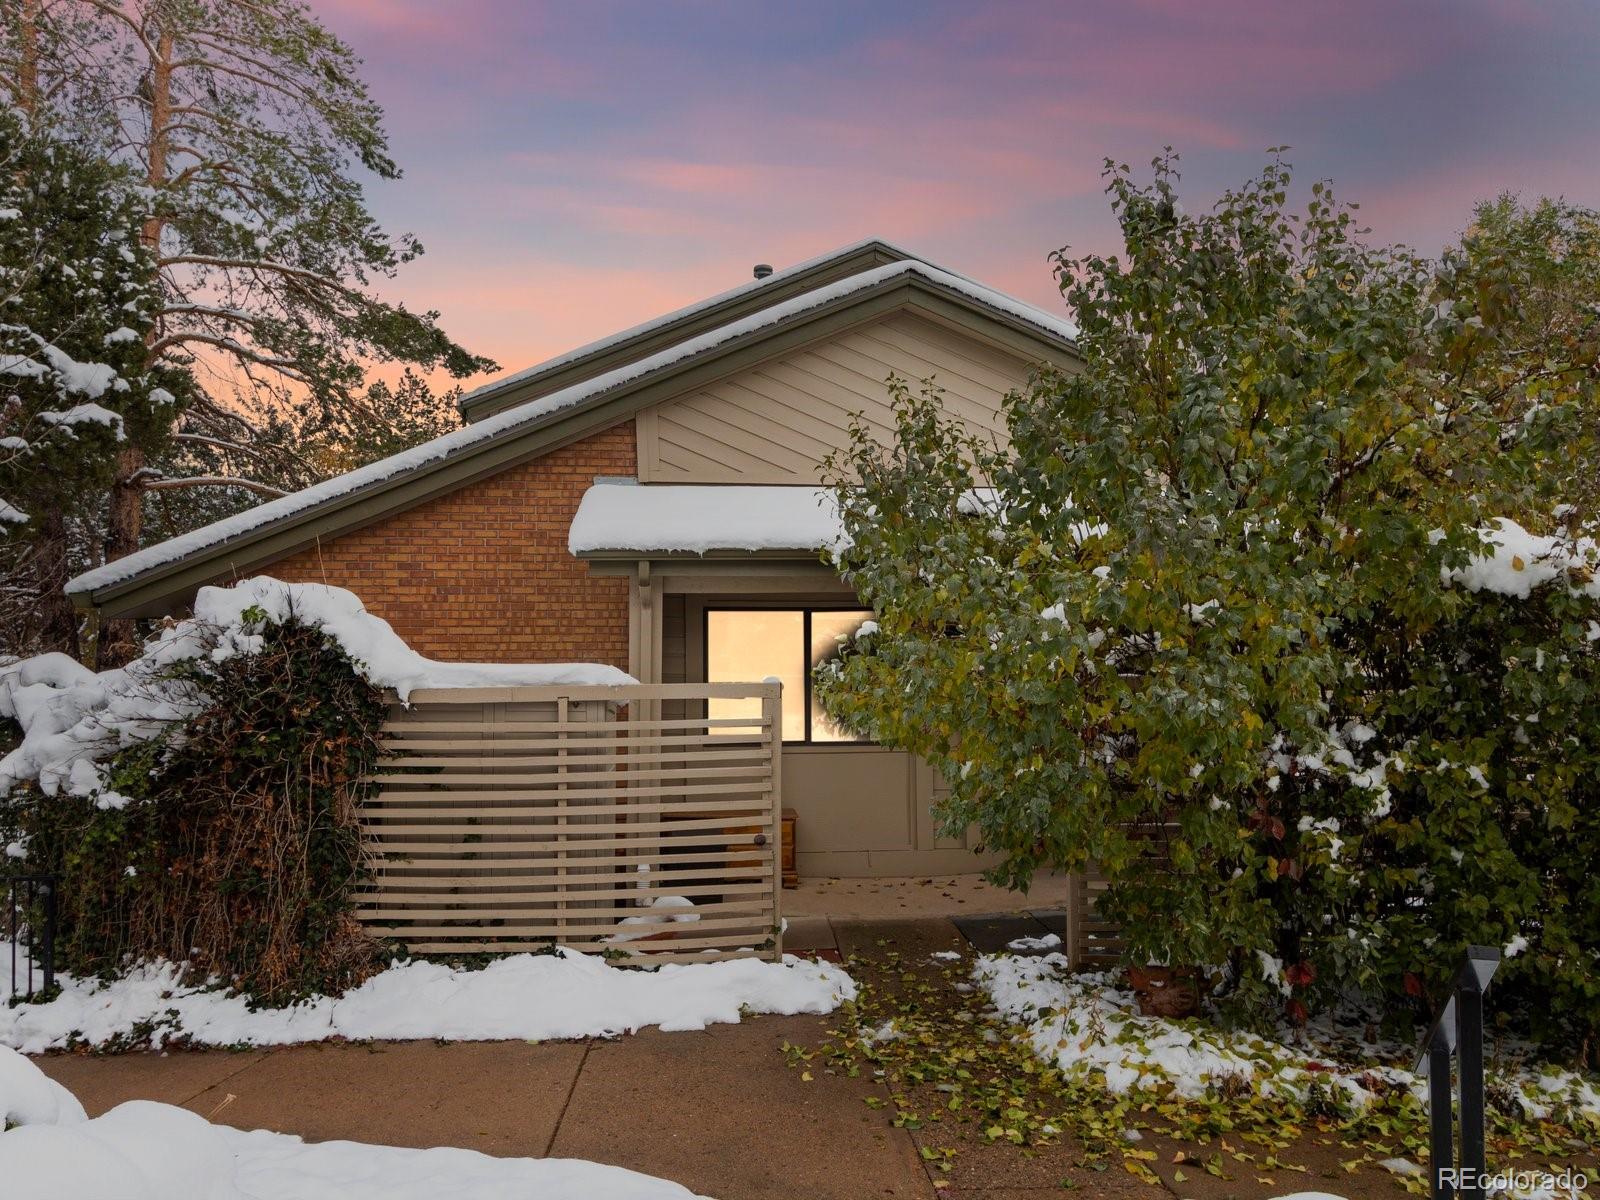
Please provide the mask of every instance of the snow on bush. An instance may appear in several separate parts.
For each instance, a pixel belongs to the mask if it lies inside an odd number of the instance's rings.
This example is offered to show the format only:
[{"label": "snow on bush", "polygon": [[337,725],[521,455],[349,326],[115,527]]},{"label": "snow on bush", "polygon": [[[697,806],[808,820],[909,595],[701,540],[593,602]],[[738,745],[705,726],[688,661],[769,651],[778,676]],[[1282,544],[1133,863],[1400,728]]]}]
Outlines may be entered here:
[{"label": "snow on bush", "polygon": [[1600,598],[1600,581],[1592,575],[1597,563],[1597,547],[1592,539],[1534,535],[1514,521],[1503,518],[1481,533],[1486,547],[1463,568],[1443,571],[1445,582],[1458,582],[1473,592],[1482,591],[1527,600],[1535,589],[1564,577],[1572,587],[1591,597]]},{"label": "snow on bush", "polygon": [[[1171,1088],[1179,1097],[1198,1098],[1242,1080],[1262,1095],[1302,1102],[1314,1084],[1329,1090],[1349,1109],[1363,1108],[1381,1094],[1403,1090],[1424,1101],[1427,1081],[1399,1064],[1411,1058],[1411,1050],[1391,1043],[1373,1047],[1357,1061],[1349,1046],[1320,1042],[1309,1029],[1297,1033],[1298,1045],[1192,1020],[1178,1021],[1138,1014],[1133,996],[1114,973],[1070,973],[1063,954],[1039,957],[992,955],[979,958],[971,975],[1002,1015],[1022,1025],[1034,1052],[1070,1076],[1102,1073],[1106,1088],[1113,1093]],[[1513,1065],[1491,1074],[1491,1085],[1509,1085],[1526,1115],[1539,1118],[1563,1107],[1600,1120],[1600,1093],[1591,1082],[1573,1072]]]},{"label": "snow on bush", "polygon": [[[32,1054],[71,1046],[110,1047],[161,1046],[170,1041],[207,1046],[274,1045],[322,1041],[329,1038],[491,1040],[614,1036],[652,1025],[667,1031],[697,1030],[716,1023],[739,1023],[742,1013],[826,1014],[857,995],[854,980],[839,966],[787,956],[781,964],[746,958],[718,962],[663,965],[652,971],[627,969],[564,948],[553,954],[522,954],[499,958],[480,971],[412,960],[382,971],[340,997],[316,996],[288,1007],[252,1009],[250,997],[186,984],[173,964],[144,964],[109,982],[62,975],[60,994],[44,1003],[19,1003],[0,1009],[0,1043]],[[7,981],[0,977],[0,1004],[9,998]]]},{"label": "snow on bush", "polygon": [[9,1096],[48,1097],[51,1103],[35,1103],[0,1132],[0,1174],[8,1200],[55,1200],[62,1197],[92,1197],[96,1200],[454,1200],[499,1200],[517,1195],[552,1200],[692,1200],[692,1194],[679,1185],[616,1167],[569,1159],[498,1158],[453,1148],[408,1149],[339,1141],[308,1145],[297,1137],[264,1131],[246,1132],[215,1125],[181,1107],[131,1100],[90,1121],[74,1097],[15,1052],[0,1047],[0,1109],[7,1109]]},{"label": "snow on bush", "polygon": [[286,583],[264,576],[244,580],[231,587],[204,587],[197,592],[193,616],[165,628],[129,666],[95,674],[64,654],[46,654],[0,667],[0,716],[16,720],[24,734],[20,745],[0,761],[0,796],[20,781],[36,781],[44,793],[96,798],[102,807],[117,807],[127,801],[107,787],[98,763],[119,749],[152,738],[172,724],[198,713],[204,703],[191,686],[168,679],[174,665],[206,657],[215,663],[262,649],[261,619],[278,624],[291,619],[321,630],[342,648],[365,679],[376,687],[393,689],[403,701],[417,688],[554,684],[624,684],[633,679],[613,667],[597,664],[499,664],[438,662],[412,651],[387,622],[366,611],[358,597],[344,589],[320,584]]}]

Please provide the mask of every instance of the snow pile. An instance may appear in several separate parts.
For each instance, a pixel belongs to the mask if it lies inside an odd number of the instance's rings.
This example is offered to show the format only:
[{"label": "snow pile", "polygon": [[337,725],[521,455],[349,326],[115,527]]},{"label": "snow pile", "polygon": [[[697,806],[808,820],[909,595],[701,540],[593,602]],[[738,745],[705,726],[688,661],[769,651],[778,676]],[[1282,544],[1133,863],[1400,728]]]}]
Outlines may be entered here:
[{"label": "snow pile", "polygon": [[[746,958],[717,962],[663,965],[654,970],[625,969],[564,948],[553,955],[520,954],[500,958],[482,970],[466,970],[432,962],[410,961],[387,969],[341,997],[318,997],[286,1008],[251,1010],[249,997],[184,984],[178,968],[168,963],[139,966],[111,983],[58,974],[62,992],[50,1001],[0,1008],[0,1043],[31,1053],[77,1045],[98,1046],[138,1039],[159,1046],[172,1039],[209,1046],[268,1045],[313,1042],[336,1036],[356,1040],[448,1039],[455,1040],[547,1039],[613,1036],[654,1025],[666,1031],[698,1030],[717,1023],[739,1023],[742,1013],[826,1014],[857,995],[854,980],[839,966],[787,956],[781,964]],[[0,977],[0,1004],[8,998],[6,981]]]},{"label": "snow pile", "polygon": [[363,676],[376,686],[395,690],[403,702],[413,690],[424,688],[548,685],[622,685],[638,682],[623,671],[604,664],[515,664],[442,662],[424,657],[409,647],[386,621],[366,611],[358,596],[344,589],[321,584],[285,583],[263,576],[242,581],[231,588],[201,588],[195,602],[195,621],[230,631],[243,626],[243,612],[256,606],[276,623],[294,617],[303,624],[316,626],[340,644]]},{"label": "snow pile", "polygon": [[605,939],[610,942],[624,942],[655,936],[661,932],[651,927],[671,923],[693,923],[700,919],[699,913],[692,911],[695,906],[693,901],[686,897],[673,895],[663,895],[653,900],[647,907],[658,911],[623,918],[618,924],[629,929]]},{"label": "snow pile", "polygon": [[[1409,1047],[1378,1048],[1357,1062],[1349,1051],[1315,1043],[1307,1030],[1298,1035],[1307,1041],[1300,1048],[1242,1031],[1223,1030],[1198,1020],[1178,1021],[1138,1014],[1132,993],[1122,988],[1116,973],[1071,973],[1061,953],[1041,957],[983,956],[971,974],[1001,1015],[1022,1025],[1034,1052],[1069,1075],[1103,1074],[1106,1088],[1115,1094],[1168,1087],[1182,1097],[1196,1098],[1227,1081],[1245,1081],[1262,1095],[1298,1100],[1317,1082],[1353,1108],[1363,1107],[1379,1095],[1402,1090],[1426,1099],[1426,1079],[1398,1064],[1414,1057]],[[1600,1094],[1593,1082],[1573,1072],[1513,1064],[1498,1072],[1498,1082],[1511,1086],[1529,1117],[1542,1117],[1561,1107],[1600,1119]]]},{"label": "snow pile", "polygon": [[263,1131],[247,1132],[214,1125],[186,1109],[147,1101],[131,1101],[89,1121],[76,1099],[23,1058],[0,1047],[0,1099],[9,1085],[25,1093],[56,1096],[55,1111],[37,1111],[0,1133],[0,1179],[5,1179],[7,1200],[56,1200],[62,1196],[101,1200],[393,1200],[501,1200],[506,1197],[538,1197],[542,1200],[694,1200],[680,1185],[619,1168],[579,1160],[495,1158],[472,1151],[444,1148],[416,1150],[338,1141],[309,1145],[296,1137]]},{"label": "snow pile", "polygon": [[1590,538],[1573,539],[1532,534],[1514,521],[1501,519],[1483,535],[1489,546],[1487,552],[1477,556],[1465,567],[1443,573],[1447,583],[1459,582],[1473,592],[1484,591],[1521,599],[1527,599],[1535,589],[1562,577],[1591,597],[1600,598],[1600,580],[1593,575],[1597,565],[1597,547]]},{"label": "snow pile", "polygon": [[83,1107],[69,1091],[44,1075],[27,1060],[13,1051],[0,1046],[0,1131],[12,1126],[36,1124],[60,1124],[80,1122],[87,1118]]},{"label": "snow pile", "polygon": [[834,499],[828,489],[799,486],[765,486],[639,485],[603,482],[587,489],[570,526],[568,545],[574,555],[609,551],[704,554],[715,551],[795,550],[815,551],[838,544],[844,530]]},{"label": "snow pile", "polygon": [[148,644],[141,657],[126,667],[95,674],[66,655],[52,653],[0,666],[0,716],[16,720],[24,732],[21,744],[0,762],[0,795],[22,780],[36,780],[45,793],[93,797],[103,806],[118,806],[127,800],[108,789],[97,762],[118,749],[153,737],[171,724],[200,712],[204,700],[191,687],[162,678],[174,664],[204,657],[216,662],[258,650],[264,641],[245,614],[258,610],[277,623],[291,617],[320,629],[341,646],[371,684],[396,690],[402,700],[418,688],[552,684],[626,684],[633,678],[613,667],[596,664],[509,664],[445,663],[426,658],[408,647],[387,622],[367,612],[353,592],[320,584],[288,583],[261,576],[227,587],[200,588],[193,617],[170,626]]}]

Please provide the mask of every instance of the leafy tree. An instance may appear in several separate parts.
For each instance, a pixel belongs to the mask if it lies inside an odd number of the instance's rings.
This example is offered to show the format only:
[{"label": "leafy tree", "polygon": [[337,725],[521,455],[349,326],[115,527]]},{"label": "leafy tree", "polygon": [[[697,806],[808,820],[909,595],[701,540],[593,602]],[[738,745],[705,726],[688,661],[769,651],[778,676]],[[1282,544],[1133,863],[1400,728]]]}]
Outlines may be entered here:
[{"label": "leafy tree", "polygon": [[[1472,243],[1440,265],[1400,248],[1366,246],[1353,214],[1318,183],[1302,215],[1288,212],[1289,168],[1279,159],[1201,216],[1183,214],[1170,154],[1145,186],[1111,163],[1108,190],[1127,247],[1124,256],[1056,256],[1062,291],[1080,328],[1081,371],[1045,373],[1007,403],[1008,445],[986,447],[945,417],[935,387],[895,386],[898,427],[885,445],[861,425],[831,471],[848,538],[835,563],[877,614],[879,626],[819,678],[822,701],[845,723],[924,756],[951,781],[946,826],[977,825],[1006,882],[1024,882],[1038,866],[1100,867],[1112,882],[1105,904],[1138,961],[1227,965],[1234,987],[1261,1012],[1273,996],[1301,1016],[1329,979],[1378,981],[1405,897],[1373,881],[1374,829],[1400,810],[1396,780],[1415,740],[1397,714],[1443,729],[1474,666],[1441,652],[1489,600],[1454,582],[1486,547],[1482,531],[1502,516],[1546,532],[1571,477],[1554,463],[1593,462],[1594,354],[1581,329],[1562,347],[1535,336],[1517,288],[1553,266],[1525,253],[1534,237]],[[1413,648],[1433,636],[1445,683],[1421,694],[1392,673],[1421,669]],[[1487,703],[1471,719],[1514,738],[1516,718]]]},{"label": "leafy tree", "polygon": [[246,474],[165,475],[137,444],[123,447],[110,505],[107,556],[116,558],[139,547],[145,498],[155,492],[209,487],[272,494],[273,486],[260,478],[261,456],[282,451],[271,442],[252,445],[273,414],[300,406],[320,416],[358,407],[365,369],[370,363],[403,362],[464,377],[494,365],[462,349],[441,331],[432,312],[417,313],[378,298],[373,286],[423,250],[412,236],[391,237],[371,218],[355,167],[383,179],[399,178],[381,126],[381,112],[360,81],[355,54],[294,0],[61,0],[23,5],[5,28],[0,50],[15,92],[33,88],[30,103],[104,156],[134,169],[152,199],[141,233],[162,299],[144,346],[146,361],[192,367],[199,385],[174,437],[179,445],[227,451],[250,466]]},{"label": "leafy tree", "polygon": [[133,448],[146,455],[158,453],[190,392],[188,372],[162,363],[150,364],[143,347],[159,303],[148,252],[139,238],[146,208],[128,173],[29,128],[10,110],[0,113],[0,376],[0,515],[6,559],[0,631],[8,651],[78,650],[77,618],[62,588],[68,576],[98,560],[98,531],[119,458]]}]

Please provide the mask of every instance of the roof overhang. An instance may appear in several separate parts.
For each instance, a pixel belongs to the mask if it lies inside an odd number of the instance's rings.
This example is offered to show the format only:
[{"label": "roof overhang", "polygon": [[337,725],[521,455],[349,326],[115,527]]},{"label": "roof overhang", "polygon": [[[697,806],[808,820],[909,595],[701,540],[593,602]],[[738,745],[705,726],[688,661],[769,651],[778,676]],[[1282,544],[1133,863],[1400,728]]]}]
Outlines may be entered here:
[{"label": "roof overhang", "polygon": [[778,558],[818,560],[825,549],[838,545],[844,532],[835,501],[828,489],[811,486],[639,484],[601,481],[587,489],[569,528],[568,549],[578,558],[594,561],[731,559],[741,561]]},{"label": "roof overhang", "polygon": [[874,238],[855,243],[742,285],[477,388],[457,403],[464,419],[470,423],[645,357],[657,350],[783,302],[827,283],[893,263],[911,260],[926,261],[886,241]]},{"label": "roof overhang", "polygon": [[808,292],[772,313],[760,312],[582,383],[493,416],[402,453],[143,550],[71,580],[66,588],[76,604],[109,617],[166,615],[186,603],[198,586],[251,572],[298,551],[405,510],[605,429],[647,408],[861,324],[904,309],[961,327],[1030,361],[1067,367],[1077,359],[1066,322],[926,264],[902,261]]}]

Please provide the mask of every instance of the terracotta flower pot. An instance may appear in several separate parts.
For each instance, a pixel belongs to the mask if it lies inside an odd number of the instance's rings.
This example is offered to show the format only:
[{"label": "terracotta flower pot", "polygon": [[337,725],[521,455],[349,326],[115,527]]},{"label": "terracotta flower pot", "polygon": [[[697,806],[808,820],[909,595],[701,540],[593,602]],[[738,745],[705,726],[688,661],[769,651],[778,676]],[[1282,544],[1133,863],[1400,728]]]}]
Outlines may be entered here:
[{"label": "terracotta flower pot", "polygon": [[1140,1011],[1143,1015],[1176,1018],[1192,1016],[1199,1008],[1199,990],[1196,969],[1152,965],[1143,967],[1130,966],[1127,971],[1129,984],[1134,993]]}]

